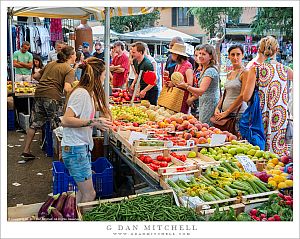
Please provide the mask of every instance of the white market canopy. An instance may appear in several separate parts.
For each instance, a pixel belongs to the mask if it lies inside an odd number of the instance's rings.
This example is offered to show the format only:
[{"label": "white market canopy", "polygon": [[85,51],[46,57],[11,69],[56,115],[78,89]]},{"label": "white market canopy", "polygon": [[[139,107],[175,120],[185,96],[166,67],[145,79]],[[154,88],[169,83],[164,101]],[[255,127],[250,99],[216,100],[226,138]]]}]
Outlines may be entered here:
[{"label": "white market canopy", "polygon": [[[105,26],[95,26],[91,27],[92,29],[92,31],[93,39],[104,38],[105,34]],[[110,37],[111,39],[115,39],[119,38],[119,36],[120,34],[112,30],[110,30]]]},{"label": "white market canopy", "polygon": [[[105,20],[105,7],[12,7],[12,15],[17,16],[37,17],[52,18],[76,19],[82,20],[83,19],[89,19],[93,15],[96,20]],[[122,16],[137,15],[150,13],[155,9],[150,7],[110,7],[110,17],[118,16]]]},{"label": "white market canopy", "polygon": [[178,36],[182,38],[185,42],[191,42],[200,43],[200,39],[197,38],[189,35],[182,32],[165,27],[151,27],[153,28],[149,28],[136,31],[127,33],[120,35],[120,39],[125,40],[145,40],[153,42],[169,42],[171,41],[173,37]]}]

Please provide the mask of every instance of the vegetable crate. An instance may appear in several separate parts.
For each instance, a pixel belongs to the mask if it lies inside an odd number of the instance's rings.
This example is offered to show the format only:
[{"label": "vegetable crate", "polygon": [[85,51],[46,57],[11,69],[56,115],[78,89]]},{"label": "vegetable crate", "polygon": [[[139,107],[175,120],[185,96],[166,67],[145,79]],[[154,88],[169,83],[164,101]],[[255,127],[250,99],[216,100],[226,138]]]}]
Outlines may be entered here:
[{"label": "vegetable crate", "polygon": [[38,216],[38,212],[41,207],[44,203],[38,203],[34,204],[25,205],[21,204],[17,204],[17,206],[13,207],[8,207],[7,214],[7,220],[10,221],[28,221],[35,220]]},{"label": "vegetable crate", "polygon": [[268,201],[270,195],[274,194],[278,194],[279,193],[276,189],[275,191],[266,192],[257,194],[253,194],[244,196],[242,196],[242,202],[245,206],[245,211],[247,212],[254,208],[255,208],[261,205],[265,202]]},{"label": "vegetable crate", "polygon": [[[171,194],[174,196],[173,190],[162,190],[160,191],[150,192],[133,195],[130,195],[126,197],[121,197],[109,199],[107,199],[95,201],[83,203],[80,203],[76,206],[78,206],[78,219],[82,221],[83,219],[82,217],[84,213],[85,213],[91,210],[95,207],[102,204],[109,203],[119,203],[125,200],[130,200],[136,198],[137,196],[144,195],[156,195]],[[179,206],[179,204],[177,200],[177,198],[175,198],[176,205]]]},{"label": "vegetable crate", "polygon": [[7,113],[7,130],[15,130],[15,111],[13,110],[8,110]]},{"label": "vegetable crate", "polygon": [[[92,177],[94,188],[96,192],[96,197],[110,197],[113,193],[113,167],[109,161],[106,158],[102,157],[93,162],[92,163],[92,173],[93,171]],[[70,191],[77,191],[77,187],[76,183],[73,178],[69,173],[63,162],[58,161],[53,161],[53,194],[55,194]]]}]

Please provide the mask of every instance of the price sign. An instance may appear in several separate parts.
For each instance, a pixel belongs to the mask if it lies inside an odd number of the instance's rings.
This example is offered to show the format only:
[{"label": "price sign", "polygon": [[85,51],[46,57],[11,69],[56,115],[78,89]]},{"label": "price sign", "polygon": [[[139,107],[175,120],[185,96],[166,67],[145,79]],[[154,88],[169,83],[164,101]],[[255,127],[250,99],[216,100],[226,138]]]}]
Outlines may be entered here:
[{"label": "price sign", "polygon": [[129,143],[132,145],[135,140],[147,140],[147,135],[139,132],[132,131],[129,138]]},{"label": "price sign", "polygon": [[212,134],[212,136],[210,146],[214,146],[223,145],[225,143],[226,135],[224,134]]},{"label": "price sign", "polygon": [[250,161],[250,158],[246,156],[241,156],[242,155],[238,156],[235,156],[242,165],[245,171],[250,173],[255,172],[257,172],[257,169],[255,165],[251,159]]}]

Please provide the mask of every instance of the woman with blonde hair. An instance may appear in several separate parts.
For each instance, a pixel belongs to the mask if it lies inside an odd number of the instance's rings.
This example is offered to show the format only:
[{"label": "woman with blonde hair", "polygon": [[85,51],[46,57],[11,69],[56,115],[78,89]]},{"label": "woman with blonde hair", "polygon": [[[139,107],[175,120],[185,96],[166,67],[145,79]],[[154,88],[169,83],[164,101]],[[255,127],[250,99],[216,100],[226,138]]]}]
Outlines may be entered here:
[{"label": "woman with blonde hair", "polygon": [[293,71],[276,61],[276,52],[278,51],[279,47],[277,40],[273,36],[268,36],[261,39],[258,51],[264,56],[264,63],[252,67],[249,71],[247,81],[243,95],[243,100],[247,102],[250,100],[256,87],[257,87],[260,101],[260,105],[264,127],[264,132],[266,140],[266,149],[279,155],[288,154],[287,147],[285,140],[287,125],[288,85],[288,80],[293,80]]},{"label": "woman with blonde hair", "polygon": [[208,44],[199,45],[195,48],[195,52],[197,52],[197,61],[200,65],[200,72],[196,79],[198,82],[198,87],[193,87],[186,83],[182,83],[176,86],[185,89],[192,95],[187,99],[187,105],[192,105],[193,101],[199,98],[199,119],[202,123],[206,123],[211,125],[210,118],[214,115],[214,111],[219,101],[220,96],[219,85],[219,73],[216,66],[217,62],[216,61],[217,59],[216,52],[213,46]]},{"label": "woman with blonde hair", "polygon": [[[94,126],[103,131],[107,131],[112,126],[111,119],[111,114],[105,99],[105,95],[103,87],[103,82],[105,78],[105,64],[102,60],[95,57],[90,57],[79,66],[83,71],[79,83],[72,91],[68,97],[66,103],[66,108],[63,118],[62,116],[63,135],[62,144],[62,157],[66,167],[78,186],[78,192],[76,196],[77,203],[90,201],[94,200],[96,195],[92,181],[91,158],[91,153],[93,146],[92,130]],[[94,120],[95,109],[98,109],[103,116]]]}]

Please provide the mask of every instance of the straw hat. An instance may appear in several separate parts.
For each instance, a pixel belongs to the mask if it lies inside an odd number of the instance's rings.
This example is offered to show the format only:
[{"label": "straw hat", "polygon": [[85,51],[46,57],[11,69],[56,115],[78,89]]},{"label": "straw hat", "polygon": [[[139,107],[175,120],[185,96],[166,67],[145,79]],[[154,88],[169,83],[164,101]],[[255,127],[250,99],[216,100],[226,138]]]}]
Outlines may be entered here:
[{"label": "straw hat", "polygon": [[173,49],[169,49],[169,52],[177,54],[183,56],[189,57],[186,53],[186,46],[184,44],[176,43],[175,43],[172,48]]}]

